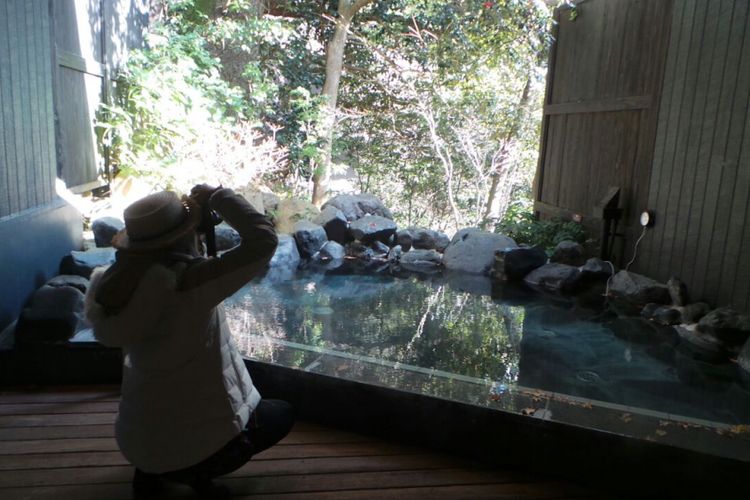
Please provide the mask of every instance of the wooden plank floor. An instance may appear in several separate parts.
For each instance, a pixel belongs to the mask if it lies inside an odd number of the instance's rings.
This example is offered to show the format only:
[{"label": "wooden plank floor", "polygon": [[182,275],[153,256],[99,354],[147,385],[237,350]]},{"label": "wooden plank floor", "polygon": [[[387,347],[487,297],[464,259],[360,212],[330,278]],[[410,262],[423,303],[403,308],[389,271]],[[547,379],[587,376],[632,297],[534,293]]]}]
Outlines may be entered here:
[{"label": "wooden plank floor", "polygon": [[[537,475],[515,470],[497,470],[456,457],[299,421],[290,434],[278,445],[260,454],[236,472],[219,480],[231,488],[235,498],[262,499],[400,499],[561,498],[603,498],[599,494],[572,484],[549,480]],[[131,498],[130,481],[134,470],[119,452],[113,436],[113,426],[118,404],[118,388],[110,386],[13,390],[0,390],[0,498],[4,500],[35,499],[117,500]],[[170,484],[164,498],[196,498],[188,488]]]}]

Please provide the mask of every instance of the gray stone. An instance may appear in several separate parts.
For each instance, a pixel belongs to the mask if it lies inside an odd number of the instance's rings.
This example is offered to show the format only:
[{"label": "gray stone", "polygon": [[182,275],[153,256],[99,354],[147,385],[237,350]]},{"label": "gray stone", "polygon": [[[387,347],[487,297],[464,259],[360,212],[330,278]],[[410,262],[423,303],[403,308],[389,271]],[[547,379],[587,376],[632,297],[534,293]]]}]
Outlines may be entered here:
[{"label": "gray stone", "polygon": [[580,268],[583,279],[609,279],[617,270],[607,262],[595,257],[587,260],[585,264]]},{"label": "gray stone", "polygon": [[556,245],[549,262],[565,264],[578,267],[584,265],[586,260],[584,256],[584,250],[583,246],[573,241],[562,241]]},{"label": "gray stone", "polygon": [[544,249],[540,246],[526,247],[512,248],[496,252],[493,272],[493,276],[499,279],[517,280],[521,279],[529,273],[547,263],[547,255]]},{"label": "gray stone", "polygon": [[375,256],[373,250],[359,241],[353,241],[346,246],[346,255],[358,259],[366,261],[372,260]]},{"label": "gray stone", "polygon": [[324,209],[329,206],[339,209],[344,215],[348,221],[355,221],[367,215],[374,215],[383,217],[389,219],[393,219],[393,216],[389,209],[385,207],[381,201],[377,197],[367,194],[350,195],[344,194],[335,197],[325,203],[321,208]]},{"label": "gray stone", "polygon": [[435,271],[441,268],[443,257],[441,253],[433,249],[414,249],[403,254],[400,259],[400,265],[407,270],[419,272],[428,272]]},{"label": "gray stone", "polygon": [[88,279],[95,268],[103,266],[108,266],[114,263],[116,251],[111,247],[105,248],[97,248],[84,251],[73,251],[67,256],[63,257],[60,267],[60,274],[66,274],[83,276]]},{"label": "gray stone", "polygon": [[447,247],[450,243],[450,240],[446,234],[442,232],[426,228],[416,227],[410,227],[403,231],[399,231],[397,238],[397,242],[406,250],[408,246],[417,249],[434,249],[440,252],[444,252]]},{"label": "gray stone", "polygon": [[293,227],[293,235],[297,245],[301,258],[308,258],[315,254],[328,240],[325,229],[321,226],[308,221],[297,221]]},{"label": "gray stone", "polygon": [[318,253],[318,259],[325,261],[336,260],[340,260],[344,258],[346,254],[345,248],[340,244],[338,242],[329,240],[322,246]]},{"label": "gray stone", "polygon": [[215,227],[215,239],[217,252],[221,251],[225,251],[235,247],[241,243],[241,237],[237,231],[226,223],[223,222]]},{"label": "gray stone", "polygon": [[673,305],[678,306],[686,306],[689,302],[687,287],[682,281],[675,277],[671,277],[666,284]]},{"label": "gray stone", "polygon": [[613,296],[634,304],[646,304],[651,303],[670,304],[671,300],[666,286],[642,275],[622,270],[612,278],[609,288],[609,292]]},{"label": "gray stone", "polygon": [[712,335],[732,346],[740,346],[744,344],[750,336],[750,315],[742,314],[728,307],[723,307],[710,312],[700,319],[697,324],[697,328],[700,332]]},{"label": "gray stone", "polygon": [[84,294],[76,288],[69,286],[49,286],[45,285],[34,292],[28,303],[21,312],[16,328],[16,339],[18,343],[42,341],[46,342],[65,341],[69,339],[74,335],[83,310]]},{"label": "gray stone", "polygon": [[683,323],[689,324],[698,322],[701,318],[710,312],[710,306],[705,303],[700,302],[687,305],[682,308],[682,315]]},{"label": "gray stone", "polygon": [[385,242],[396,232],[397,228],[396,224],[390,219],[381,216],[371,215],[358,219],[351,223],[349,229],[354,239],[358,240],[364,244],[368,244],[375,240]]},{"label": "gray stone", "polygon": [[665,325],[674,325],[682,323],[682,311],[678,308],[670,306],[659,306],[653,313],[652,319],[658,323]]},{"label": "gray stone", "polygon": [[282,234],[278,236],[278,245],[272,258],[268,265],[268,268],[264,276],[264,280],[271,281],[285,281],[293,278],[301,260],[295,239],[290,235]]},{"label": "gray stone", "polygon": [[651,303],[647,303],[643,308],[640,313],[641,316],[646,319],[654,319],[655,312],[661,307],[663,307],[663,304]]},{"label": "gray stone", "polygon": [[110,247],[112,238],[114,237],[116,233],[125,228],[124,222],[118,218],[106,216],[97,219],[92,222],[92,230],[94,237],[96,247]]},{"label": "gray stone", "polygon": [[495,260],[495,252],[518,247],[512,238],[500,234],[485,232],[477,228],[467,228],[459,231],[455,234],[451,242],[444,252],[443,262],[446,269],[481,275],[489,275]]},{"label": "gray stone", "polygon": [[89,281],[88,279],[78,275],[59,275],[49,280],[46,284],[46,286],[58,287],[62,287],[66,286],[75,288],[85,294],[89,285]]},{"label": "gray stone", "polygon": [[411,248],[413,239],[411,228],[406,229],[397,231],[395,235],[396,243],[401,247],[404,252],[408,252]]},{"label": "gray stone", "polygon": [[348,221],[342,211],[333,206],[326,206],[321,212],[312,222],[321,226],[325,229],[328,240],[335,241],[343,245],[347,241],[348,231]]},{"label": "gray stone", "polygon": [[370,246],[376,254],[387,255],[390,251],[390,247],[384,243],[378,240],[376,240],[372,242]]},{"label": "gray stone", "polygon": [[742,370],[746,371],[746,375],[750,375],[750,339],[744,345],[738,357],[738,364]]},{"label": "gray stone", "polygon": [[273,214],[278,210],[281,199],[276,195],[272,193],[268,192],[261,192],[261,198],[263,203],[264,213],[272,217],[273,219]]},{"label": "gray stone", "polygon": [[724,361],[729,355],[726,344],[722,340],[711,334],[702,332],[697,329],[697,325],[678,325],[673,327],[683,342],[690,350],[697,351],[703,355],[703,357],[709,358],[717,362]]},{"label": "gray stone", "polygon": [[399,245],[395,245],[397,246],[392,247],[389,252],[387,256],[387,260],[390,262],[398,262],[403,255],[404,253],[401,246]]},{"label": "gray stone", "polygon": [[580,272],[578,268],[573,266],[557,263],[548,263],[534,270],[525,277],[524,282],[529,285],[534,287],[556,292],[565,292],[574,290],[580,281]]}]

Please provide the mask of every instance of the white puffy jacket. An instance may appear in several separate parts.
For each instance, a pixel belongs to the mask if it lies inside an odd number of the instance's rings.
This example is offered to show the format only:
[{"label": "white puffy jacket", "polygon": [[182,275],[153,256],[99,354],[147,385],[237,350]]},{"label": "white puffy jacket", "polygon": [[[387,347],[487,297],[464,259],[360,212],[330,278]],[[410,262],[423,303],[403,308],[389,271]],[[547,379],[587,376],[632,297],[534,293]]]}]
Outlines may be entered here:
[{"label": "white puffy jacket", "polygon": [[221,302],[263,269],[273,254],[278,241],[272,225],[240,196],[227,189],[221,189],[211,197],[210,204],[241,236],[242,244],[216,258],[184,260],[151,265],[144,274],[126,306],[114,314],[107,312],[95,299],[103,271],[93,274],[86,301],[86,314],[94,329],[96,338],[105,345],[123,348],[123,370],[122,395],[116,425],[116,438],[123,454],[132,464],[146,472],[159,473],[177,470],[196,464],[216,452],[242,430],[261,397],[254,387],[241,356],[231,339]]}]

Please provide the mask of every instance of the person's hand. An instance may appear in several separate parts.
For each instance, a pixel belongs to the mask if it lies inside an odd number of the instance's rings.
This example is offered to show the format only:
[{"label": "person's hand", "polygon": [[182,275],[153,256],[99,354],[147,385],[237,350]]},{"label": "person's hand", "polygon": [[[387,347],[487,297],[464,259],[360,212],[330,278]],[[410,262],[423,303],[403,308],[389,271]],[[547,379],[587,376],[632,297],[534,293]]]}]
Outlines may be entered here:
[{"label": "person's hand", "polygon": [[196,203],[202,207],[207,207],[209,199],[214,192],[221,188],[221,186],[217,187],[211,186],[205,183],[196,185],[191,189],[190,196]]}]

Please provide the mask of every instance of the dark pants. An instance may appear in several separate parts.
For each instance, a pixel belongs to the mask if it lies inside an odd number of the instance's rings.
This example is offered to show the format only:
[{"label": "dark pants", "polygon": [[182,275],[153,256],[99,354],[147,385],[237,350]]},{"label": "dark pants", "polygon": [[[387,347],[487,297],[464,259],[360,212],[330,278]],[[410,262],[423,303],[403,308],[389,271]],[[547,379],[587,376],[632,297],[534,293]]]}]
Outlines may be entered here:
[{"label": "dark pants", "polygon": [[[208,482],[217,477],[228,474],[244,465],[253,456],[274,445],[289,433],[294,421],[294,413],[290,404],[284,401],[269,399],[262,399],[251,416],[245,429],[217,452],[199,463],[187,468],[157,475],[171,481],[193,485]],[[152,475],[140,473],[146,476]]]}]

